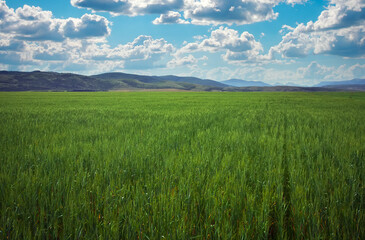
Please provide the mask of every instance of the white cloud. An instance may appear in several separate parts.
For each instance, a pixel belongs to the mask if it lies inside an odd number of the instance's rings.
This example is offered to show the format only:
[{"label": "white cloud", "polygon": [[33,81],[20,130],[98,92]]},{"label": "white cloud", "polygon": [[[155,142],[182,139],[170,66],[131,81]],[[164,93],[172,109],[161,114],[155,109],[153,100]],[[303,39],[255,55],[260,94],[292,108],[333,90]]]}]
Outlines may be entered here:
[{"label": "white cloud", "polygon": [[309,0],[286,0],[286,3],[289,4],[293,5],[296,4],[302,4],[308,1]]},{"label": "white cloud", "polygon": [[[135,0],[71,0],[71,4],[76,7],[90,9],[94,11],[101,11],[108,12],[114,15],[124,15],[133,16],[149,14],[161,14],[160,17],[154,20],[154,24],[169,23],[185,23],[189,18],[191,23],[199,25],[239,24],[240,25],[277,19],[278,13],[274,12],[273,8],[281,2],[292,5],[306,2],[306,0],[232,0],[228,1],[220,0]],[[177,16],[177,12],[183,12],[184,20]]]},{"label": "white cloud", "polygon": [[317,83],[321,81],[333,81],[350,80],[356,78],[365,78],[365,65],[357,64],[349,66],[345,64],[338,67],[328,66],[322,65],[316,62],[312,62],[306,67],[302,67],[297,69],[297,73],[301,80],[309,80],[313,82],[313,83]]},{"label": "white cloud", "polygon": [[105,37],[109,35],[111,31],[109,27],[110,23],[105,17],[91,14],[86,14],[79,18],[72,18],[62,19],[54,18],[52,12],[48,11],[44,11],[38,7],[24,6],[15,10],[8,7],[5,2],[0,0],[0,63],[16,67],[20,69],[27,69],[27,66],[33,65],[37,65],[37,69],[67,71],[84,71],[98,68],[98,72],[104,69],[120,69],[124,67],[134,68],[151,67],[166,67],[167,62],[171,59],[164,59],[176,50],[174,46],[163,39],[155,39],[150,36],[141,35],[137,37],[132,41],[125,44],[120,44],[115,47],[111,47],[107,44]]},{"label": "white cloud", "polygon": [[207,38],[207,36],[205,35],[203,36],[199,35],[195,35],[197,36],[192,37],[197,40],[201,40],[205,38]]},{"label": "white cloud", "polygon": [[190,0],[185,0],[184,17],[187,19],[191,19],[191,23],[199,25],[207,25],[214,24],[212,25],[227,24],[247,24],[264,21],[272,20],[277,18],[278,14],[273,11],[273,8],[279,1],[256,1],[250,0],[246,1],[238,0],[229,1],[215,0],[204,0],[200,1]]},{"label": "white cloud", "polygon": [[279,32],[282,34],[287,31],[293,31],[294,29],[294,28],[285,24],[286,25],[283,25],[281,30]]},{"label": "white cloud", "polygon": [[197,64],[198,63],[198,59],[196,59],[193,55],[189,54],[188,56],[178,57],[180,56],[175,57],[175,58],[168,62],[167,66],[171,68],[174,68],[178,66],[192,66]]},{"label": "white cloud", "polygon": [[122,0],[71,0],[71,4],[76,7],[90,9],[94,11],[100,11],[109,12],[114,15],[124,15],[133,16],[149,14],[161,14],[166,13],[169,11],[177,11],[182,8],[184,4],[184,0]]},{"label": "white cloud", "polygon": [[80,39],[91,38],[102,38],[107,36],[110,34],[109,21],[105,18],[101,16],[86,14],[79,19],[75,18],[62,19],[54,18],[51,11],[44,11],[38,7],[33,7],[26,5],[15,10],[8,7],[5,1],[0,1],[0,16],[2,17],[0,23],[0,33],[9,34],[14,38],[22,40],[37,41],[44,41],[48,40],[55,41],[62,41],[68,38],[76,38]]},{"label": "white cloud", "polygon": [[196,69],[192,74],[204,78],[220,81],[231,79],[239,79],[251,81],[263,81],[270,84],[275,84],[280,82],[282,84],[291,83],[289,82],[303,83],[307,82],[300,77],[295,71],[289,70],[278,70],[277,68],[265,66],[266,67],[258,66],[255,64],[245,64],[244,67],[240,66],[239,67],[231,66],[223,67],[219,67],[207,70],[200,69]]},{"label": "white cloud", "polygon": [[102,37],[110,34],[110,30],[108,26],[110,22],[106,18],[96,15],[84,14],[81,19],[69,18],[63,27],[64,36],[70,38],[83,38]]},{"label": "white cloud", "polygon": [[333,71],[327,73],[327,74],[324,78],[324,79],[329,81],[344,80],[349,80],[357,78],[365,79],[365,63],[364,65],[358,64],[353,65],[349,67],[345,64],[333,69]]},{"label": "white cloud", "polygon": [[174,50],[174,46],[163,39],[154,39],[150,36],[141,35],[131,42],[125,44],[121,44],[113,48],[107,44],[98,42],[91,42],[87,40],[76,40],[72,39],[62,42],[49,42],[51,41],[31,43],[27,45],[28,51],[33,59],[39,61],[40,65],[48,61],[58,61],[60,62],[59,66],[64,66],[66,70],[72,70],[83,65],[87,66],[91,69],[96,65],[108,64],[111,66],[118,66],[121,70],[124,66],[125,68],[158,67],[165,67],[167,61],[164,63],[159,63],[160,59],[167,55],[169,56]]},{"label": "white cloud", "polygon": [[365,79],[365,63],[364,65],[356,64],[352,66],[348,69],[352,72],[352,77],[355,78],[360,78]]},{"label": "white cloud", "polygon": [[333,66],[332,68],[321,65],[316,62],[311,62],[307,67],[299,68],[298,68],[297,72],[302,78],[307,79],[318,80],[323,79],[326,75],[327,77],[328,73],[332,72],[334,70]]},{"label": "white cloud", "polygon": [[118,57],[123,59],[134,60],[145,60],[151,58],[151,56],[156,55],[171,53],[174,49],[173,45],[169,43],[163,39],[154,39],[150,36],[142,35],[138,37],[132,42],[130,42],[124,45],[118,45],[115,49],[110,49],[107,55],[113,58]]},{"label": "white cloud", "polygon": [[205,74],[205,78],[220,81],[228,80],[229,79],[233,77],[233,70],[228,67],[219,67],[208,70]]},{"label": "white cloud", "polygon": [[236,30],[221,26],[217,29],[212,31],[210,36],[196,42],[187,44],[177,51],[176,55],[195,52],[201,51],[214,53],[223,51],[226,54],[222,55],[224,60],[233,62],[240,61],[255,60],[261,57],[260,54],[263,50],[261,43],[257,42],[252,34],[245,32],[239,34]]},{"label": "white cloud", "polygon": [[300,24],[294,29],[284,25],[282,29],[287,29],[291,31],[285,35],[280,43],[276,46],[272,47],[271,51],[279,53],[284,57],[304,57],[310,54],[323,54],[336,55],[346,57],[365,57],[365,0],[352,0],[348,1],[336,0],[332,0],[326,10],[321,13],[316,22],[311,21],[306,24]]},{"label": "white cloud", "polygon": [[169,12],[165,14],[161,14],[159,18],[156,18],[153,22],[153,24],[157,24],[155,25],[162,24],[170,24],[174,23],[181,24],[189,24],[189,22],[181,19],[181,15],[179,12],[169,11]]},{"label": "white cloud", "polygon": [[345,65],[345,64],[338,67],[328,66],[320,64],[316,62],[312,62],[306,66],[292,69],[290,66],[287,68],[279,69],[274,65],[258,66],[254,64],[246,64],[242,67],[233,68],[231,67],[220,67],[204,71],[200,69],[196,69],[195,75],[199,73],[201,77],[205,78],[214,79],[219,81],[233,78],[251,81],[262,81],[274,85],[294,85],[311,86],[323,81],[333,81],[350,80],[356,78],[365,78],[365,65],[357,64],[349,66]]},{"label": "white cloud", "polygon": [[254,64],[248,64],[244,67],[240,67],[235,70],[233,74],[232,78],[236,78],[251,81],[262,81],[269,84],[276,85],[279,83],[282,85],[289,84],[305,84],[306,82],[301,79],[297,72],[289,69],[279,69],[275,67],[271,66],[257,66]]}]

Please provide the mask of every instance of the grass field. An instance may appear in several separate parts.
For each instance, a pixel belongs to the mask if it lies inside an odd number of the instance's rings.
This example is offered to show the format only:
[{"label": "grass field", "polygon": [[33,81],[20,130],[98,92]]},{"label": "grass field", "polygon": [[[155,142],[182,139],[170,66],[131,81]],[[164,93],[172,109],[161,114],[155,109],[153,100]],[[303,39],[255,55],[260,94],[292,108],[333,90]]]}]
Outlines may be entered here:
[{"label": "grass field", "polygon": [[266,239],[365,239],[365,93],[167,93],[153,92],[115,93],[0,93],[0,239]]}]

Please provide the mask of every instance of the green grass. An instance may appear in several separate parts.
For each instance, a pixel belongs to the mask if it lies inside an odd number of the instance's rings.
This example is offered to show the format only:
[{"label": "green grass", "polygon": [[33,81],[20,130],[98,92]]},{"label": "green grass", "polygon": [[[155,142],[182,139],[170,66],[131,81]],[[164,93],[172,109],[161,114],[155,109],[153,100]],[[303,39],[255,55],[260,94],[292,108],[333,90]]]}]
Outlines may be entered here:
[{"label": "green grass", "polygon": [[365,123],[365,93],[168,93],[144,92],[140,93],[0,93],[0,239],[237,239],[365,239],[365,234]]}]

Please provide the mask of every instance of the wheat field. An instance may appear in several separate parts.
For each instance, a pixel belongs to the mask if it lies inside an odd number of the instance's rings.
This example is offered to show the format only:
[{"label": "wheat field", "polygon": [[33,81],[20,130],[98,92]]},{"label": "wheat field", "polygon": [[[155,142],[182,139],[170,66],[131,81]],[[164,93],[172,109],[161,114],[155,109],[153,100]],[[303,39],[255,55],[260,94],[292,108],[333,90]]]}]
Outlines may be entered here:
[{"label": "wheat field", "polygon": [[92,93],[0,93],[0,239],[365,239],[365,93],[230,93],[178,92],[114,92]]}]

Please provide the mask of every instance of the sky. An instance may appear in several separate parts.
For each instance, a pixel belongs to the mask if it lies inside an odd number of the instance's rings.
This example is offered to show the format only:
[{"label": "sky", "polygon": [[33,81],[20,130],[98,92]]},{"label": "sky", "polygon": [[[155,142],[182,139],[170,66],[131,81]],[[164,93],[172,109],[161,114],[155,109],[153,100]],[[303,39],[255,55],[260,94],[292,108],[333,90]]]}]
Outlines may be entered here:
[{"label": "sky", "polygon": [[285,84],[312,85],[322,81],[350,80],[356,78],[365,78],[365,0],[332,0],[326,1],[302,0],[61,0],[0,0],[0,70],[23,71],[39,70],[44,71],[69,72],[88,75],[106,72],[121,72],[151,75],[167,75],[190,76],[221,81],[229,79],[238,79],[254,81],[263,81],[270,84]]}]

